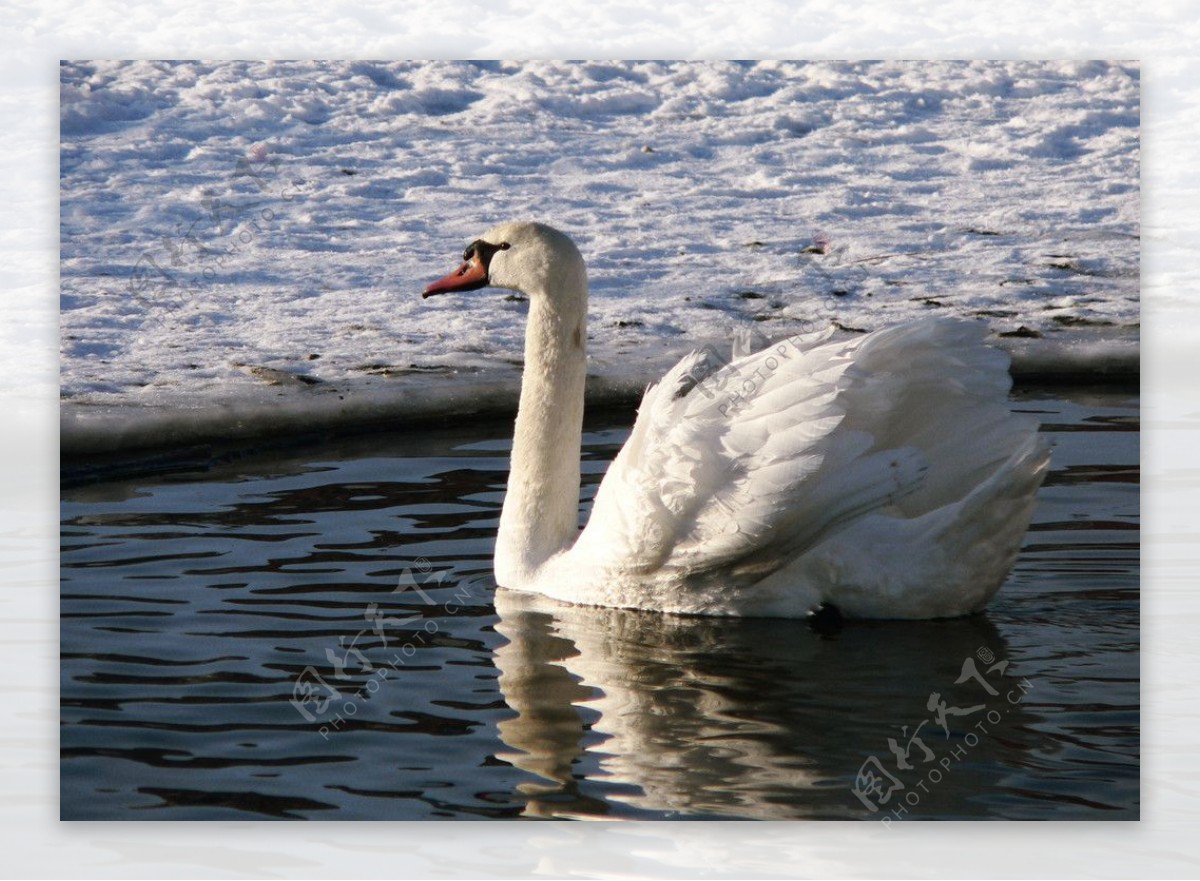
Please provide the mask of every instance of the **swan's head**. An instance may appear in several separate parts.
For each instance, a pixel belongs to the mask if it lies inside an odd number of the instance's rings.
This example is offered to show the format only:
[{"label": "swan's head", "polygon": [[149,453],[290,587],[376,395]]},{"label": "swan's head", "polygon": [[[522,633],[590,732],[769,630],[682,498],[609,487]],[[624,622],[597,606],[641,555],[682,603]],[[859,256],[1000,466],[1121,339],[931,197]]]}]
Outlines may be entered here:
[{"label": "swan's head", "polygon": [[531,297],[546,296],[558,299],[586,297],[587,283],[583,260],[577,248],[568,236],[545,224],[521,221],[499,225],[471,243],[464,252],[462,265],[448,275],[428,285],[422,297],[453,292],[474,290],[488,286],[517,290]]}]

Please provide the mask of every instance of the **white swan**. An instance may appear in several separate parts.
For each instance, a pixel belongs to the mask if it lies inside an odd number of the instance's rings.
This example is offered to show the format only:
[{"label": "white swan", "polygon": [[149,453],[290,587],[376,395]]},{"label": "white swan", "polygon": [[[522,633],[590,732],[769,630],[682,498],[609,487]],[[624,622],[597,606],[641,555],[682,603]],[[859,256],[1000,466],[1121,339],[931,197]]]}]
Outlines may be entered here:
[{"label": "white swan", "polygon": [[827,333],[793,338],[719,364],[705,351],[690,353],[645,393],[632,433],[600,484],[586,529],[578,531],[581,438],[586,364],[587,278],[583,260],[570,238],[543,224],[520,222],[497,226],[467,247],[461,267],[426,288],[424,296],[493,286],[518,290],[529,297],[524,368],[507,491],[500,519],[494,565],[498,585],[570,602],[690,614],[802,617],[824,602],[852,617],[920,618],[957,616],[982,609],[1007,577],[1028,524],[1050,456],[1033,420],[1008,411],[1008,356],[983,344],[984,329],[962,320],[924,320],[833,343]]}]

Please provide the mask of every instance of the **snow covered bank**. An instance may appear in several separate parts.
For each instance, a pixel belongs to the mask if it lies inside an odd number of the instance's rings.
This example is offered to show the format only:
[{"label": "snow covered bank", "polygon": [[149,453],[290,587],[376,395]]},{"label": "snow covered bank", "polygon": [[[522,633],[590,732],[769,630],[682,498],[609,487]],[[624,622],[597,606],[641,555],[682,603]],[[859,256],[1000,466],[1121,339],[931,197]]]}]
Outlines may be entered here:
[{"label": "snow covered bank", "polygon": [[629,397],[677,354],[748,325],[778,339],[810,324],[864,331],[927,314],[952,314],[987,322],[1016,355],[1015,372],[1136,371],[1139,304],[1139,81],[1137,65],[1069,62],[809,63],[234,63],[78,62],[61,67],[61,382],[64,453],[167,444],[338,422],[508,409],[514,401],[525,305],[496,290],[421,301],[423,283],[451,269],[463,245],[499,220],[523,217],[552,222],[575,237],[589,262],[592,290],[589,348],[599,395]]},{"label": "snow covered bank", "polygon": [[[63,457],[71,458],[182,447],[196,443],[262,441],[345,429],[415,427],[432,422],[515,415],[521,370],[511,363],[493,368],[443,371],[435,378],[419,371],[345,383],[298,380],[293,374],[260,372],[261,385],[214,399],[200,400],[170,393],[160,394],[154,404],[73,404],[62,408],[60,441]],[[1013,355],[1012,373],[1018,382],[1031,383],[1132,381],[1138,375],[1138,336],[1128,333],[1084,333],[1055,341],[1021,338],[992,339],[992,343]],[[683,352],[643,352],[630,359],[633,369],[620,363],[594,365],[588,377],[588,407],[617,406],[634,409],[648,383],[661,377]],[[718,350],[728,351],[726,342],[717,341]]]}]

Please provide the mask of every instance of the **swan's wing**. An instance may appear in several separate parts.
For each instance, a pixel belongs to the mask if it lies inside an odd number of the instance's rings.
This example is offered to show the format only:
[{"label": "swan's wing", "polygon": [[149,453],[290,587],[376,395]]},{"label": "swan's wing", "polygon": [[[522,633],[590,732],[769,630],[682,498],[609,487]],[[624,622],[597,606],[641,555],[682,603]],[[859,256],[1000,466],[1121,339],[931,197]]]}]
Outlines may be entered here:
[{"label": "swan's wing", "polygon": [[998,470],[1036,431],[1037,421],[1014,416],[1006,405],[1008,356],[983,344],[987,330],[977,323],[934,318],[832,343],[826,334],[793,337],[721,366],[710,351],[692,352],[646,393],[630,437],[599,488],[589,522],[572,553],[613,574],[658,575],[698,586],[712,580],[729,587],[754,583],[875,511],[910,521],[950,504]]},{"label": "swan's wing", "polygon": [[785,556],[816,541],[856,515],[885,506],[920,484],[926,464],[916,448],[872,449],[875,439],[869,431],[841,428],[846,415],[845,391],[851,384],[861,339],[825,344],[829,333],[794,337],[721,365],[710,349],[689,354],[645,394],[631,436],[610,467],[598,491],[589,521],[573,553],[593,557],[593,563],[640,575],[665,570],[686,580],[720,568],[723,579],[758,578],[775,568]]}]

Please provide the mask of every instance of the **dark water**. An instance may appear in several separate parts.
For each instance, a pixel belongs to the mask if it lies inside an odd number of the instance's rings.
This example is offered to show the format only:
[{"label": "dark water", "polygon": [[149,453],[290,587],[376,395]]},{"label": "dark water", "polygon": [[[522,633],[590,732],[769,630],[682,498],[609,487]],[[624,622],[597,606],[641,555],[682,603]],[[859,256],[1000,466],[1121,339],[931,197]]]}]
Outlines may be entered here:
[{"label": "dark water", "polygon": [[[985,615],[950,622],[852,624],[832,639],[814,635],[802,621],[683,619],[649,613],[536,605],[492,586],[490,557],[507,467],[508,425],[404,437],[374,437],[284,456],[245,458],[197,472],[66,489],[62,501],[61,815],[68,819],[370,819],[550,817],[935,819],[956,818],[1134,819],[1139,801],[1138,400],[1128,393],[1073,391],[1018,394],[1012,406],[1038,412],[1058,446],[1032,528],[1014,573]],[[584,479],[594,485],[627,433],[623,426],[589,424]]]}]

